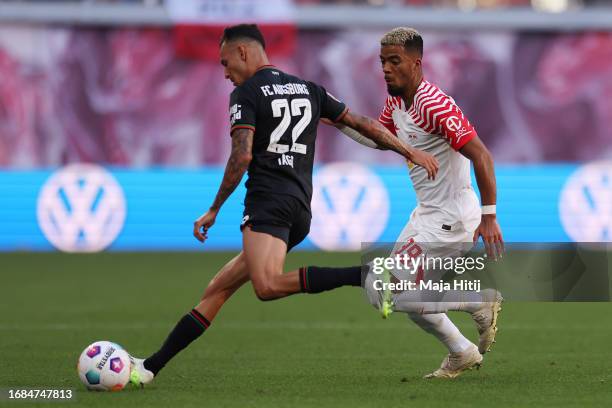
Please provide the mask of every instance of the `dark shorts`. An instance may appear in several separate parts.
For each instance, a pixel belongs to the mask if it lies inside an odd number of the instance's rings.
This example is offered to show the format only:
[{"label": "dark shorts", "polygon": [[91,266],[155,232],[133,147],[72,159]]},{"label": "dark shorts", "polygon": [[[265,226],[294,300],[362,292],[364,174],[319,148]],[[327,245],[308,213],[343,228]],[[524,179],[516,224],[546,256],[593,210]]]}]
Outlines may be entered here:
[{"label": "dark shorts", "polygon": [[282,240],[287,244],[287,252],[295,246],[301,242],[309,233],[311,221],[311,214],[298,199],[290,195],[265,193],[249,193],[245,198],[245,208],[241,225],[241,230],[248,225],[254,232],[266,233]]}]

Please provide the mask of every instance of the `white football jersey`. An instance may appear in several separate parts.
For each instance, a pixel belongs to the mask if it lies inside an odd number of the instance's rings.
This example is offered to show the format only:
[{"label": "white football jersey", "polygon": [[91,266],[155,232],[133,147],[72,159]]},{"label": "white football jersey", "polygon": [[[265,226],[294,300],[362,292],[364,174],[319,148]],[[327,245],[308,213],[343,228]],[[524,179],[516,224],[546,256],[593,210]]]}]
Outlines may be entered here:
[{"label": "white football jersey", "polygon": [[439,162],[440,166],[435,180],[428,180],[427,171],[422,167],[409,164],[410,174],[417,196],[418,204],[411,218],[411,222],[419,220],[426,227],[442,228],[442,225],[455,228],[461,224],[466,231],[474,231],[480,222],[481,213],[478,199],[472,187],[470,172],[470,161],[457,151],[476,136],[476,131],[451,97],[447,95],[434,85],[423,79],[410,106],[406,105],[401,97],[388,97],[384,108],[379,118],[380,122],[404,142],[418,149],[432,154]]}]

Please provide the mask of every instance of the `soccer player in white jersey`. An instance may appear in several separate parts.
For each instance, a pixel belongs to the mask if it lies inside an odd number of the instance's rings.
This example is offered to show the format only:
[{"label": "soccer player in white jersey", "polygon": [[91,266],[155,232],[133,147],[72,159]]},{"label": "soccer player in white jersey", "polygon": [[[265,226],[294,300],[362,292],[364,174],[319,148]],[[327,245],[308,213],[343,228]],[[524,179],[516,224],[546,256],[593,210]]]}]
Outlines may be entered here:
[{"label": "soccer player in white jersey", "polygon": [[[502,234],[496,218],[496,184],[492,156],[477,135],[476,131],[451,97],[422,77],[423,39],[415,29],[401,27],[394,29],[382,36],[380,58],[389,96],[378,120],[404,142],[433,155],[439,162],[439,171],[435,180],[428,179],[427,174],[422,168],[410,165],[410,176],[416,191],[418,203],[407,224],[401,233],[393,250],[393,255],[400,254],[408,248],[413,253],[424,253],[429,257],[454,257],[463,255],[482,236],[488,256],[497,259],[503,252]],[[497,315],[501,309],[502,295],[494,290],[488,289],[481,292],[447,291],[440,301],[426,302],[413,291],[406,291],[393,295],[393,310],[406,312],[416,324],[439,339],[448,349],[449,353],[439,368],[425,378],[453,378],[474,366],[479,367],[486,352],[490,350],[497,330]],[[450,310],[458,310],[470,313],[479,331],[479,346],[469,342],[445,313]],[[374,275],[370,272],[364,284],[371,303],[378,307],[384,306],[381,293],[373,288]],[[439,281],[444,271],[426,270],[421,269],[411,277],[417,282],[423,278]],[[481,197],[482,208],[471,185],[470,160],[473,165]],[[377,147],[354,131],[338,126],[342,131],[364,145]],[[399,279],[399,275],[392,271],[392,275]]]}]

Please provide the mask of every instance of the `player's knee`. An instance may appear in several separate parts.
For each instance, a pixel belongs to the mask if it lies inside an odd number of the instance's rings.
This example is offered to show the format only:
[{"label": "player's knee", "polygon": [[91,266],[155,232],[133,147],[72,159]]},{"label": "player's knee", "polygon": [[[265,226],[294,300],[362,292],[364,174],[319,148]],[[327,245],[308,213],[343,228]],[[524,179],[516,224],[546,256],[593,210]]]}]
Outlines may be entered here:
[{"label": "player's knee", "polygon": [[258,299],[262,301],[270,301],[275,299],[279,297],[278,296],[275,291],[270,288],[266,287],[262,287],[264,288],[255,288],[255,293]]},{"label": "player's knee", "polygon": [[279,297],[279,293],[274,286],[274,285],[266,282],[260,283],[255,283],[254,281],[253,285],[255,293],[258,299],[262,301],[268,301],[276,299]]}]

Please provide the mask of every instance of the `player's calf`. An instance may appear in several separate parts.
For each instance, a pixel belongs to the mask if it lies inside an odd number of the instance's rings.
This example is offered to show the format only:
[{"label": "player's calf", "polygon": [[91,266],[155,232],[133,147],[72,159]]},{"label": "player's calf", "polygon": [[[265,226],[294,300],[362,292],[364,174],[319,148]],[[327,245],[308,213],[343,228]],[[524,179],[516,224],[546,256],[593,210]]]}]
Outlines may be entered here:
[{"label": "player's calf", "polygon": [[272,300],[300,292],[314,294],[334,289],[343,286],[361,286],[361,266],[347,267],[343,268],[329,267],[308,266],[285,274],[276,274],[278,275],[267,274],[265,278],[252,278],[253,287],[256,295],[260,300],[265,301]]},{"label": "player's calf", "polygon": [[362,274],[362,266],[344,267],[329,267],[307,266],[298,270],[299,287],[301,292],[314,294],[330,290],[343,286],[361,286]]},{"label": "player's calf", "polygon": [[135,385],[143,386],[153,381],[154,378],[165,365],[175,356],[192,342],[203,334],[206,329],[210,326],[210,322],[194,308],[190,312],[181,319],[170,333],[159,350],[144,360],[130,356],[131,360],[130,382]]}]

